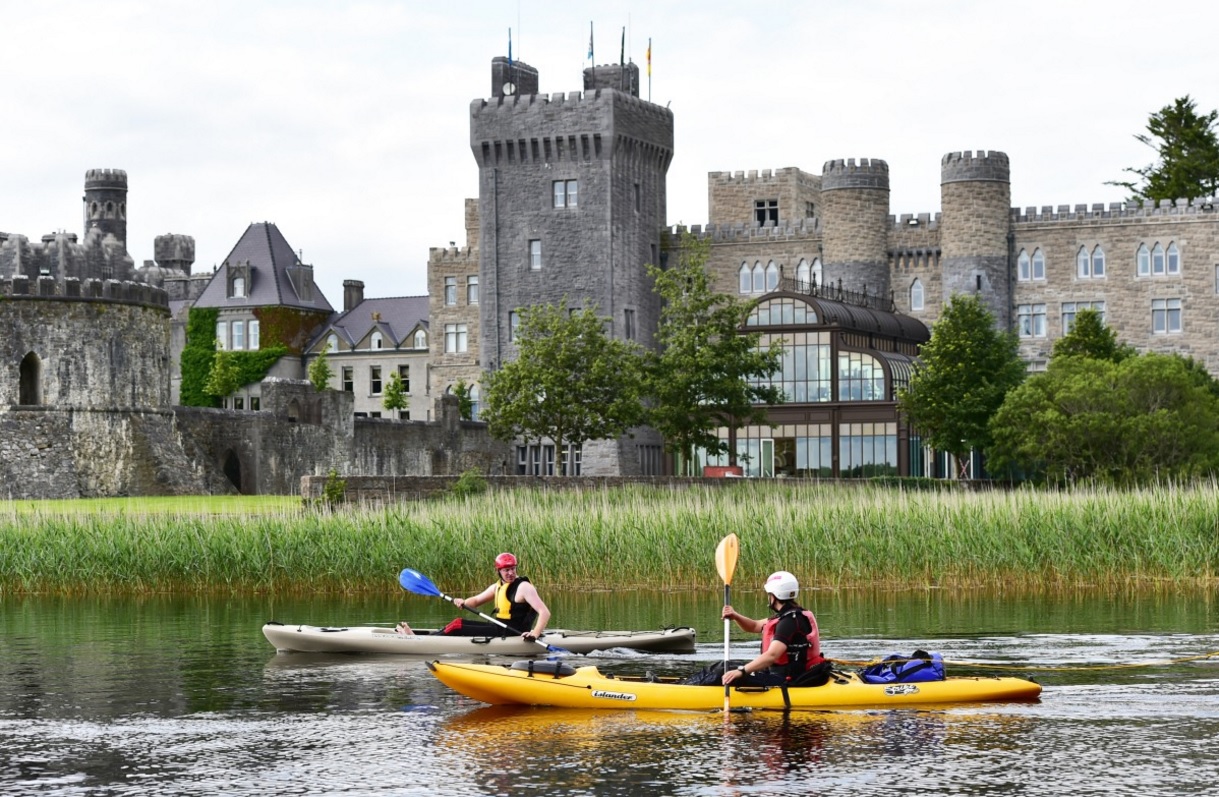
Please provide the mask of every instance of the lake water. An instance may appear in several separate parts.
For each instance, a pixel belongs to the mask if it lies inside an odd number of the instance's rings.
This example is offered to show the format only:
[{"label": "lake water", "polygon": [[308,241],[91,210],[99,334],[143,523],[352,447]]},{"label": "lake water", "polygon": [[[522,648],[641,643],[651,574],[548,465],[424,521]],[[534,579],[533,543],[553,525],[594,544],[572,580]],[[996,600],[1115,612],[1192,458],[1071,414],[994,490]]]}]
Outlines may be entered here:
[{"label": "lake water", "polygon": [[[1219,650],[1219,607],[1210,593],[1034,598],[974,593],[806,593],[804,602],[818,614],[827,656],[854,661],[922,648],[942,652],[952,672],[968,672],[968,663],[1011,666],[1002,673],[1032,677],[1045,686],[1041,703],[967,706],[948,710],[715,714],[489,708],[450,692],[433,679],[420,659],[275,653],[259,632],[266,619],[331,626],[409,620],[418,627],[436,626],[456,615],[440,600],[390,592],[370,597],[96,598],[3,597],[0,601],[0,793],[7,795],[474,795],[1049,794],[1188,795],[1210,793],[1219,777],[1214,745],[1219,733],[1219,657],[1199,658]],[[647,628],[692,624],[699,632],[698,651],[691,655],[594,654],[587,661],[614,673],[685,674],[722,657],[721,590],[698,593],[546,593],[558,626],[573,628]],[[759,593],[733,594],[736,607],[757,617],[765,611]],[[734,628],[733,657],[751,656],[758,641]]]}]

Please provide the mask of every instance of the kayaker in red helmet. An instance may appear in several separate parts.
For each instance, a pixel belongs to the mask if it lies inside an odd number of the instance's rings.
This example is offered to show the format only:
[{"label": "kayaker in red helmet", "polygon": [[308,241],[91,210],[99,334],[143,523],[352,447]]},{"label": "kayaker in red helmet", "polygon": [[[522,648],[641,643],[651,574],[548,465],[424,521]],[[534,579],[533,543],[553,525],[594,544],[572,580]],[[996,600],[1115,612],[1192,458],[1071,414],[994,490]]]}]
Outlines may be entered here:
[{"label": "kayaker in red helmet", "polygon": [[[454,599],[454,604],[460,608],[475,608],[489,601],[494,601],[492,615],[505,623],[527,639],[537,640],[545,630],[551,615],[550,611],[529,579],[517,575],[517,558],[511,553],[505,552],[496,557],[494,564],[499,580],[474,597]],[[506,632],[500,627],[489,622],[457,618],[442,630],[443,634],[470,636],[502,636]]]}]

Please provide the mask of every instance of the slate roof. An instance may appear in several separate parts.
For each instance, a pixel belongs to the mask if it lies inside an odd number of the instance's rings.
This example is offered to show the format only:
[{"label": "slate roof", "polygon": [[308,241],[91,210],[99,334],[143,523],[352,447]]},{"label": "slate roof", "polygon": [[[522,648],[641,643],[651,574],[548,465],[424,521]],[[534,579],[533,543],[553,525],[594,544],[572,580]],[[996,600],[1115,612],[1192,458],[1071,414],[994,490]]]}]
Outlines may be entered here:
[{"label": "slate roof", "polygon": [[[288,273],[288,268],[299,264],[298,256],[274,223],[263,222],[250,225],[213,276],[205,290],[195,302],[195,306],[227,308],[266,306],[285,306],[316,311],[333,312],[333,308],[315,282],[312,287],[312,298],[304,298],[299,296]],[[247,296],[242,298],[228,298],[228,265],[247,262],[251,265],[251,285],[247,286]]]},{"label": "slate roof", "polygon": [[[349,345],[354,345],[363,340],[375,326],[386,336],[386,348],[397,348],[421,324],[427,329],[429,301],[425,296],[372,298],[366,299],[352,309],[333,318],[315,339],[314,344],[333,332],[346,340]],[[378,314],[379,321],[374,320],[374,313]]]}]

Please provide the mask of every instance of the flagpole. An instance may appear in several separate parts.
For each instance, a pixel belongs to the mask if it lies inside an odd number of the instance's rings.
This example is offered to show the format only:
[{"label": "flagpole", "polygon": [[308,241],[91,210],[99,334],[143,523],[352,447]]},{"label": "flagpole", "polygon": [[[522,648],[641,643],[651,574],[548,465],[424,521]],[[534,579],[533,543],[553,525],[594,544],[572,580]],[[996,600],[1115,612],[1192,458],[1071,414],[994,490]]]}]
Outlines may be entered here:
[{"label": "flagpole", "polygon": [[652,41],[650,36],[648,40],[647,57],[648,96],[648,101],[651,102],[652,63]]}]

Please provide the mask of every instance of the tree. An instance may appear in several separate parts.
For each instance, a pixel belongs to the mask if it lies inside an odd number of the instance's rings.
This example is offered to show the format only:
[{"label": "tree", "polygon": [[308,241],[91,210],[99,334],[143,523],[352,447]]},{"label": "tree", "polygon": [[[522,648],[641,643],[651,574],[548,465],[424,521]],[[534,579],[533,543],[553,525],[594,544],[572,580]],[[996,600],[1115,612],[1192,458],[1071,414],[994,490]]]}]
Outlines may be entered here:
[{"label": "tree", "polygon": [[459,378],[453,387],[452,392],[458,398],[459,415],[462,420],[473,420],[474,403],[473,399],[471,386],[466,383],[464,379]]},{"label": "tree", "polygon": [[1002,404],[1007,393],[1024,379],[1025,367],[1019,357],[1016,336],[995,330],[993,317],[977,296],[953,295],[940,320],[934,324],[930,340],[922,348],[908,387],[898,393],[898,406],[926,444],[951,454],[962,464],[972,449],[986,450],[991,442],[988,422]]},{"label": "tree", "polygon": [[1103,321],[1099,312],[1093,308],[1086,308],[1079,311],[1076,315],[1070,331],[1053,344],[1052,357],[1078,356],[1117,362],[1135,355],[1135,349],[1127,344],[1120,344],[1115,334]]},{"label": "tree", "polygon": [[391,375],[384,389],[382,404],[385,409],[394,412],[399,412],[407,408],[409,399],[406,394],[400,374],[395,370]]},{"label": "tree", "polygon": [[1120,485],[1147,483],[1157,479],[1190,478],[1214,473],[1219,465],[1219,401],[1191,372],[1184,359],[1173,355],[1149,354],[1116,361],[1083,357],[1052,358],[1048,368],[1012,391],[992,421],[992,465],[1017,467],[1028,473],[1039,472],[1055,483],[1091,480]]},{"label": "tree", "polygon": [[732,296],[712,292],[710,276],[705,268],[710,243],[683,232],[677,251],[677,264],[665,271],[649,263],[647,269],[663,302],[656,338],[659,350],[646,355],[645,375],[649,423],[664,435],[666,451],[681,456],[689,468],[693,467],[695,451],[703,448],[711,454],[735,454],[717,434],[719,427],[738,429],[746,425],[769,422],[765,406],[783,402],[783,391],[759,382],[780,369],[782,348],[778,343],[761,349],[760,334],[742,332],[751,305]]},{"label": "tree", "polygon": [[227,350],[219,349],[215,353],[204,391],[220,400],[229,395],[241,387],[238,368],[233,358],[233,353]]},{"label": "tree", "polygon": [[329,340],[308,367],[308,377],[317,392],[326,390],[333,375],[333,371],[328,363],[328,354],[330,346]]},{"label": "tree", "polygon": [[1157,151],[1158,161],[1142,168],[1127,168],[1123,170],[1139,176],[1140,181],[1111,181],[1107,184],[1124,187],[1130,191],[1132,201],[1155,201],[1166,199],[1212,197],[1219,191],[1219,142],[1214,127],[1219,114],[1215,111],[1202,115],[1197,114],[1195,101],[1186,95],[1150,115],[1146,134],[1136,134],[1135,139]]},{"label": "tree", "polygon": [[521,439],[551,439],[559,453],[559,474],[567,474],[566,446],[581,447],[587,440],[615,438],[642,421],[640,362],[636,346],[609,337],[605,329],[606,320],[598,316],[594,307],[571,313],[566,307],[546,304],[524,309],[516,339],[518,358],[484,375],[485,406],[480,414],[493,436],[506,441]]}]

